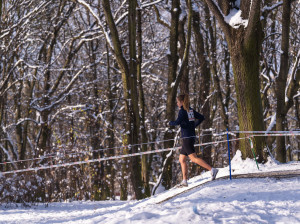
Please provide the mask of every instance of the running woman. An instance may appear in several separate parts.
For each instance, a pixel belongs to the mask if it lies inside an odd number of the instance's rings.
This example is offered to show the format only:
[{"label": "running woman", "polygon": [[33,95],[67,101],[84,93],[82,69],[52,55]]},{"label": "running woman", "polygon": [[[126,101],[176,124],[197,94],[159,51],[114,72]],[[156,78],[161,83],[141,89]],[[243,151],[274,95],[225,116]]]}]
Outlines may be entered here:
[{"label": "running woman", "polygon": [[196,155],[194,146],[195,140],[195,128],[205,119],[204,116],[194,110],[190,106],[189,95],[185,94],[177,96],[177,105],[180,109],[179,112],[178,117],[176,121],[170,121],[169,124],[170,126],[180,125],[181,129],[182,145],[180,152],[179,161],[181,165],[183,179],[179,187],[188,187],[187,178],[187,172],[188,170],[186,160],[188,156],[191,161],[197,164],[210,171],[211,171],[211,179],[214,180],[218,172],[218,169],[212,167],[203,160]]}]

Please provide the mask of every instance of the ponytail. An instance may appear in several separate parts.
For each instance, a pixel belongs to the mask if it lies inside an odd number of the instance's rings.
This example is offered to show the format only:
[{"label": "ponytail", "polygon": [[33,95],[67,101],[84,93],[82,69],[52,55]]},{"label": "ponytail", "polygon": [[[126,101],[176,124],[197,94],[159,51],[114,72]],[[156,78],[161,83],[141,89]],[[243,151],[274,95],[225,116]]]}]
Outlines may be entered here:
[{"label": "ponytail", "polygon": [[189,111],[189,107],[190,103],[189,96],[188,94],[182,94],[178,96],[177,99],[182,102],[183,102],[183,106],[184,110]]}]

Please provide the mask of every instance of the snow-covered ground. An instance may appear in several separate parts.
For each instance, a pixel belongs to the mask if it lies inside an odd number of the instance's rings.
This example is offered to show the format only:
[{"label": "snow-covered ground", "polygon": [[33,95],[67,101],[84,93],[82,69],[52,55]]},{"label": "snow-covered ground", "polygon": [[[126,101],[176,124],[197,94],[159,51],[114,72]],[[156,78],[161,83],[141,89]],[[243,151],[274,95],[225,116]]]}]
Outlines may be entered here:
[{"label": "snow-covered ground", "polygon": [[[237,223],[300,223],[300,177],[295,178],[283,179],[266,178],[222,180],[218,180],[205,184],[186,193],[180,195],[160,204],[157,203],[175,194],[187,189],[187,188],[172,189],[156,195],[150,198],[139,201],[114,201],[92,202],[52,203],[46,208],[42,205],[30,208],[8,208],[0,207],[0,223],[115,223],[136,223],[140,224],[149,223]],[[238,174],[252,172],[262,172],[284,170],[291,170],[300,169],[300,163],[295,162],[286,164],[277,164],[271,161],[263,165],[259,164],[260,171],[258,170],[254,161],[249,159],[243,161],[239,150],[232,161],[232,166],[233,174]],[[189,180],[189,188],[209,181],[209,173],[207,172]],[[225,176],[229,174],[228,168],[222,168],[217,177]]]}]

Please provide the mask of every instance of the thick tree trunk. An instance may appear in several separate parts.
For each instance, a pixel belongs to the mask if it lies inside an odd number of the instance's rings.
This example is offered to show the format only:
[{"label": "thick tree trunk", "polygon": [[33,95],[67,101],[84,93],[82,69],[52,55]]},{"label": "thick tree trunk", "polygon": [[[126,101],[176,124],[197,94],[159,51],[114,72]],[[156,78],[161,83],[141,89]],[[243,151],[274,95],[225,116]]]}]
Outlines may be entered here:
[{"label": "thick tree trunk", "polygon": [[[247,0],[241,1],[240,6],[243,19],[248,19],[247,25],[243,24],[239,24],[234,27],[229,25],[224,19],[222,13],[227,16],[229,12],[228,7],[230,9],[234,7],[229,1],[222,1],[221,13],[214,0],[206,0],[206,2],[213,13],[216,17],[225,35],[229,47],[234,74],[235,85],[237,96],[238,113],[239,121],[239,126],[241,131],[260,131],[264,130],[264,126],[262,106],[260,92],[259,67],[259,59],[262,37],[262,31],[260,17],[260,10],[261,0]],[[263,154],[264,140],[261,136],[254,138],[254,149],[259,162],[263,160]],[[242,152],[243,158],[248,157],[253,158],[248,139],[240,141],[240,148]],[[246,137],[243,133],[240,137]]]},{"label": "thick tree trunk", "polygon": [[[264,130],[263,114],[260,93],[259,66],[259,60],[261,33],[260,29],[258,28],[256,33],[254,34],[245,41],[243,28],[234,31],[234,38],[231,39],[231,57],[234,74],[238,108],[239,125],[241,131],[260,131]],[[263,160],[262,153],[263,152],[264,140],[262,137],[256,137],[254,143],[254,148],[256,156],[258,156],[260,162]],[[248,139],[240,141],[241,150],[244,158],[253,157],[250,147]],[[245,136],[245,134],[241,134],[241,138]]]}]

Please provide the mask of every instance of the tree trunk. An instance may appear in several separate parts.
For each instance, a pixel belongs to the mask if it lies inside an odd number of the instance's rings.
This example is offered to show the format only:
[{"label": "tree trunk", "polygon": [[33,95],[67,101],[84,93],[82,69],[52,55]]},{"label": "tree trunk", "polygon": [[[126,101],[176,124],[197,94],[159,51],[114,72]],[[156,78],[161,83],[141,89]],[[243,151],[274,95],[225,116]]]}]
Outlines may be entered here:
[{"label": "tree trunk", "polygon": [[[107,135],[108,137],[106,143],[107,141],[108,148],[110,148],[111,149],[107,152],[107,156],[111,157],[115,154],[113,149],[115,145],[114,143],[115,139],[115,135],[114,131],[115,127],[114,122],[115,118],[115,114],[113,101],[109,100],[108,104],[110,113],[109,116],[109,126],[107,129]],[[107,77],[108,81],[107,92],[107,99],[111,99],[115,98],[116,93],[114,92],[116,91],[112,84],[111,79],[110,61],[109,48],[108,43],[106,43],[107,59]],[[109,180],[110,197],[111,199],[115,199],[115,189],[114,185],[115,181],[115,170],[113,164],[114,166],[115,161],[111,160],[109,160],[107,166],[106,171],[107,169],[107,174],[110,175]]]},{"label": "tree trunk", "polygon": [[[143,87],[142,70],[142,49],[143,51],[142,42],[142,13],[141,9],[137,9],[137,44],[138,42],[137,73],[138,85],[139,95],[140,115],[141,119],[140,123],[141,137],[142,143],[148,142],[148,139],[146,131],[145,116],[145,100]],[[148,161],[149,155],[143,155],[142,157],[141,166],[142,178],[145,191],[145,196],[151,196],[149,181],[150,181],[150,164]],[[144,144],[141,147],[143,152],[147,151],[147,146],[148,145]]]},{"label": "tree trunk", "polygon": [[[168,59],[168,81],[167,92],[166,115],[166,121],[170,121],[175,119],[175,107],[177,88],[174,84],[176,80],[178,60],[179,59],[178,54],[177,44],[178,40],[178,27],[179,23],[180,5],[180,0],[172,0],[171,15],[170,41],[169,42],[170,53],[171,54],[167,55]],[[162,178],[162,185],[167,189],[172,188],[172,165],[173,157],[171,156],[168,160],[166,164],[166,168]],[[165,133],[164,138],[166,140],[174,138],[174,134],[171,129]],[[173,141],[168,141],[163,144],[165,148],[173,147]],[[163,153],[164,157],[166,156],[166,153]]]},{"label": "tree trunk", "polygon": [[[229,124],[228,121],[228,115],[226,114],[226,110],[222,94],[221,85],[219,75],[217,72],[217,53],[216,44],[217,46],[216,39],[216,32],[214,28],[216,26],[212,24],[210,17],[209,9],[206,4],[204,7],[205,13],[206,23],[206,27],[207,26],[210,38],[210,42],[211,46],[209,54],[208,54],[210,58],[210,69],[212,74],[214,86],[214,89],[216,92],[217,103],[219,104],[220,112],[221,116],[223,120],[223,129],[225,130],[227,129]],[[215,20],[214,23],[215,25]]]},{"label": "tree trunk", "polygon": [[[260,93],[259,66],[260,40],[259,42],[261,34],[258,28],[258,34],[253,34],[249,39],[245,40],[244,37],[243,27],[240,30],[236,31],[235,36],[231,41],[231,57],[234,74],[237,99],[239,123],[240,129],[242,131],[260,131],[264,130],[263,114]],[[261,137],[256,137],[253,143],[256,156],[258,156],[260,163],[263,159],[263,153],[264,139]],[[248,157],[253,158],[248,139],[241,140],[240,148],[244,159]],[[245,134],[241,134],[240,137],[245,137]]]},{"label": "tree trunk", "polygon": [[[102,3],[107,23],[110,29],[112,39],[113,43],[114,51],[115,56],[122,73],[123,86],[125,101],[125,111],[127,119],[126,126],[126,133],[130,133],[125,137],[127,138],[126,142],[130,145],[138,144],[139,140],[139,136],[138,134],[140,125],[139,108],[137,98],[138,98],[137,89],[137,85],[136,42],[136,1],[129,1],[128,23],[129,33],[129,55],[130,57],[129,66],[123,54],[118,32],[112,14],[109,0],[102,0]],[[130,162],[131,171],[130,175],[133,187],[135,193],[136,199],[141,199],[144,197],[143,190],[143,186],[142,182],[141,171],[140,158],[136,156],[131,158],[131,164]],[[134,153],[137,152],[137,147],[130,147],[130,153]]]},{"label": "tree trunk", "polygon": [[[15,88],[13,88],[16,94],[14,98],[15,104],[15,123],[19,123],[18,122],[22,117],[21,105],[20,100],[21,102],[21,97],[23,86],[23,81],[21,81],[21,83],[19,87]],[[16,127],[16,138],[18,155],[20,160],[24,160],[25,153],[22,149],[23,140],[22,131],[22,124],[18,124]],[[19,166],[21,167],[19,168],[25,168],[23,167]]]},{"label": "tree trunk", "polygon": [[[261,0],[255,0],[252,1],[248,0],[241,1],[240,7],[242,12],[242,19],[248,19],[247,25],[243,24],[238,24],[235,26],[230,26],[224,19],[223,13],[224,15],[228,15],[229,11],[227,9],[229,6],[229,9],[233,8],[229,1],[222,1],[222,12],[219,9],[215,2],[211,0],[205,0],[213,14],[215,15],[225,35],[229,47],[234,74],[236,92],[238,109],[239,125],[241,131],[260,131],[264,130],[264,126],[262,106],[260,94],[259,65],[259,59],[262,37],[262,32],[260,18],[260,8]],[[259,161],[263,161],[263,155],[264,139],[261,137],[256,137],[253,142],[255,151]],[[249,141],[246,139],[241,141],[240,148],[242,152],[243,158],[253,157],[250,147]],[[246,137],[245,134],[241,134],[241,137]]]},{"label": "tree trunk", "polygon": [[0,18],[2,18],[2,6],[3,2],[4,1],[0,0]]},{"label": "tree trunk", "polygon": [[[192,20],[192,9],[191,0],[188,1],[189,10],[188,21],[187,39],[181,65],[177,76],[178,56],[178,48],[177,48],[179,36],[179,17],[181,9],[180,6],[180,0],[172,0],[171,15],[170,40],[170,55],[168,55],[168,65],[169,69],[168,74],[167,99],[166,110],[166,120],[167,122],[175,119],[175,106],[177,90],[185,71],[188,67],[189,49],[190,45]],[[162,180],[162,185],[167,189],[171,188],[172,182],[172,164],[173,156],[171,155],[167,161]],[[164,139],[170,139],[174,138],[174,133],[170,130],[165,133]],[[173,147],[173,141],[167,141],[164,145],[166,148]]]},{"label": "tree trunk", "polygon": [[[201,127],[205,130],[211,128],[212,122],[210,118],[210,101],[208,98],[210,94],[210,90],[211,80],[210,81],[211,73],[209,67],[209,62],[205,56],[206,54],[204,45],[203,36],[200,30],[200,16],[198,11],[193,11],[193,26],[194,36],[196,44],[196,51],[197,55],[200,65],[200,87],[199,96],[200,104],[202,107],[203,115],[206,117]],[[211,145],[207,145],[209,146],[204,147],[203,154],[203,158],[208,164],[212,165],[211,150]],[[211,142],[212,136],[209,132],[205,132],[206,135],[202,138],[202,143]]]},{"label": "tree trunk", "polygon": [[[131,0],[133,1],[129,1],[129,7],[128,5],[129,12],[128,16],[129,38],[129,52],[130,56],[129,69],[129,76],[131,92],[131,98],[133,119],[132,124],[133,124],[132,137],[131,144],[139,144],[140,122],[140,118],[138,101],[139,95],[138,97],[137,82],[137,74],[136,39],[136,27],[137,29],[136,22],[137,19],[136,14],[136,10],[137,4],[136,0]],[[141,160],[139,156],[131,157],[131,166],[132,164],[131,177],[132,183],[136,198],[140,199],[144,198],[144,191],[142,179],[141,168]],[[139,146],[135,146],[131,148],[131,153],[137,153]]]},{"label": "tree trunk", "polygon": [[[185,30],[186,16],[182,16],[184,17],[179,20],[178,29],[178,40],[180,48],[178,49],[179,57],[181,60],[182,61],[184,57],[185,50],[186,44]],[[183,74],[179,85],[179,89],[181,94],[189,94],[189,68],[187,64],[182,64],[183,68]]]},{"label": "tree trunk", "polygon": [[[300,128],[300,111],[299,111],[300,109],[299,98],[295,98],[294,101],[295,99],[295,112],[296,122],[296,126],[299,130]],[[297,142],[299,143],[295,146],[297,146],[296,150],[297,150],[296,154],[297,156],[297,160],[300,161],[300,141]],[[300,69],[298,70],[299,72],[300,74]]]},{"label": "tree trunk", "polygon": [[[282,27],[281,52],[280,62],[281,60],[279,74],[276,80],[275,85],[277,102],[276,113],[276,131],[285,131],[286,114],[287,112],[285,104],[285,93],[287,80],[289,69],[289,42],[290,22],[291,0],[283,0]],[[275,157],[279,162],[286,163],[286,149],[285,136],[276,136],[276,153]]]},{"label": "tree trunk", "polygon": [[[101,127],[101,122],[98,115],[103,110],[99,104],[99,96],[97,83],[95,82],[97,79],[97,75],[98,71],[97,70],[96,61],[97,57],[96,52],[100,44],[96,41],[91,41],[89,44],[89,53],[90,51],[89,57],[90,63],[93,65],[91,75],[91,82],[94,83],[92,91],[90,94],[95,101],[95,107],[94,111],[88,111],[88,128],[90,133],[91,139],[91,143],[92,153],[93,159],[97,159],[105,156],[103,151],[98,152],[101,140],[99,139],[100,134],[99,130]],[[107,200],[110,196],[110,187],[107,183],[107,174],[105,171],[107,161],[102,161],[100,162],[96,162],[89,166],[89,175],[91,180],[90,184],[91,186],[92,196],[93,200]],[[107,57],[109,54],[107,51]],[[109,68],[109,65],[106,66]]]}]

